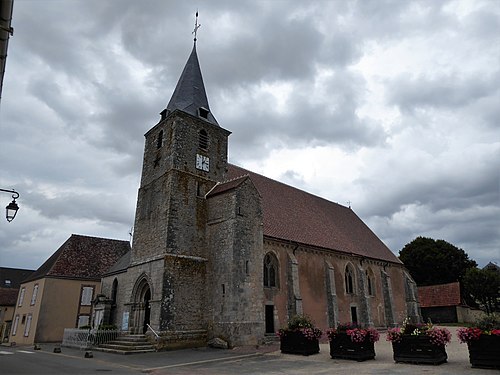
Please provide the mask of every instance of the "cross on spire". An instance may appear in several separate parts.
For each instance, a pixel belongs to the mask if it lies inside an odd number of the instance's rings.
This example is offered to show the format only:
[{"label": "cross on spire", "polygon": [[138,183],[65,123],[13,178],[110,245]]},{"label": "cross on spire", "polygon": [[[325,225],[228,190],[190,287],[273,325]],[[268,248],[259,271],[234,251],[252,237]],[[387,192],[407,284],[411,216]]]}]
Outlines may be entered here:
[{"label": "cross on spire", "polygon": [[194,33],[194,42],[198,41],[197,40],[197,31],[201,26],[201,24],[198,24],[198,11],[196,12],[195,23],[194,29],[192,33],[193,35]]}]

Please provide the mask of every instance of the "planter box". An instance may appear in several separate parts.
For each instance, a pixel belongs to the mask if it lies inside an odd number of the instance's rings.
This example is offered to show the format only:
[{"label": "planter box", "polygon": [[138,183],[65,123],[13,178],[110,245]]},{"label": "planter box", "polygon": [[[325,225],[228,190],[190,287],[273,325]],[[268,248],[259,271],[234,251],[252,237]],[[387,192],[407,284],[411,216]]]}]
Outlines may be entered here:
[{"label": "planter box", "polygon": [[319,353],[319,343],[318,339],[314,339],[310,340],[305,338],[301,333],[292,331],[287,333],[280,338],[280,349],[282,353],[293,354],[309,355]]},{"label": "planter box", "polygon": [[406,335],[408,336],[403,336],[401,342],[392,342],[394,356],[394,360],[397,364],[399,362],[421,364],[432,364],[437,365],[447,361],[447,354],[444,346],[439,346],[432,344],[429,337],[425,336],[416,336]]},{"label": "planter box", "polygon": [[468,343],[469,355],[470,362],[472,367],[489,368],[500,368],[500,336],[494,335],[481,335],[479,340],[474,340]]},{"label": "planter box", "polygon": [[330,352],[331,358],[349,359],[351,360],[362,361],[376,358],[375,357],[374,343],[366,339],[363,343],[352,342],[351,338],[345,333],[338,333],[330,342]]}]

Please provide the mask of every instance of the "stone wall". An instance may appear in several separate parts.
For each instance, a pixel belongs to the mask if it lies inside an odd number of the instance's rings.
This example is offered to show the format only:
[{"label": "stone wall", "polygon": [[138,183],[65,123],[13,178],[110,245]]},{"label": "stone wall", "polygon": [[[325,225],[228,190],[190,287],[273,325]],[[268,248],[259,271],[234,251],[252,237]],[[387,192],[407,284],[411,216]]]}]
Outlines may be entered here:
[{"label": "stone wall", "polygon": [[264,335],[264,328],[262,282],[263,237],[262,232],[262,213],[259,194],[249,178],[244,183],[232,190],[209,198],[209,219],[207,229],[207,236],[210,250],[209,256],[210,281],[208,285],[211,308],[209,337],[219,337],[227,341],[230,346],[258,344]]}]

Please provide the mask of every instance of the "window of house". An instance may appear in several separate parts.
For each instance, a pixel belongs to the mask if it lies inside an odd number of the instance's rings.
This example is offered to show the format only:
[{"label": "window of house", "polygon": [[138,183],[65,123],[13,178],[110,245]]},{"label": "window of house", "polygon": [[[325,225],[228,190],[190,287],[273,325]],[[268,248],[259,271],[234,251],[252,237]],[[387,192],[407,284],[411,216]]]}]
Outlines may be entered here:
[{"label": "window of house", "polygon": [[207,132],[203,129],[199,131],[199,147],[200,149],[207,150],[209,141]]},{"label": "window of house", "polygon": [[157,138],[157,143],[156,145],[157,149],[161,148],[163,145],[163,130],[160,130],[160,131]]},{"label": "window of house", "polygon": [[33,292],[30,305],[34,305],[36,302],[37,295],[39,286],[38,284],[35,284],[33,290]]},{"label": "window of house", "polygon": [[25,287],[22,287],[20,293],[19,298],[18,307],[21,307],[24,299],[25,289]]},{"label": "window of house", "polygon": [[90,306],[92,301],[93,295],[94,287],[90,286],[83,286],[81,292],[81,300],[80,304],[84,306]]},{"label": "window of house", "polygon": [[353,294],[354,292],[354,271],[351,265],[347,265],[345,271],[345,290],[347,294]]},{"label": "window of house", "polygon": [[6,287],[10,287],[11,285],[11,281],[10,279],[6,279],[5,278],[4,283]]},{"label": "window of house", "polygon": [[32,315],[30,314],[28,314],[27,318],[24,332],[24,336],[27,337],[29,336],[29,333],[31,325],[32,319]]},{"label": "window of house", "polygon": [[79,315],[78,318],[77,327],[79,328],[84,326],[88,326],[90,321],[90,316],[88,315]]},{"label": "window of house", "polygon": [[264,259],[264,287],[278,287],[278,263],[277,259],[275,255],[271,253],[267,253]]},{"label": "window of house", "polygon": [[12,330],[12,336],[15,336],[16,334],[19,322],[19,315],[16,315],[15,318]]}]

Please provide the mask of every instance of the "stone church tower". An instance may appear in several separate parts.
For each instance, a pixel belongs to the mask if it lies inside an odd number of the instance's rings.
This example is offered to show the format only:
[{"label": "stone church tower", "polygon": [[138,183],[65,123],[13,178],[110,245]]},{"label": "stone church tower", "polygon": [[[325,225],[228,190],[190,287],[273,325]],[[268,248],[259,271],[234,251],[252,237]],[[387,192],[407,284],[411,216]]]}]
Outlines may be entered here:
[{"label": "stone church tower", "polygon": [[[258,196],[251,182],[242,183],[230,192],[231,198],[217,190],[212,193],[213,198],[208,199],[208,195],[218,183],[226,180],[228,140],[230,132],[220,127],[210,109],[198,60],[195,41],[194,46],[167,107],[161,113],[160,121],[146,133],[141,183],[138,195],[132,249],[128,259],[111,270],[108,278],[103,281],[103,288],[108,287],[115,300],[114,321],[122,320],[122,328],[132,333],[143,333],[150,329],[162,334],[166,346],[187,346],[199,344],[214,336],[222,337],[233,345],[245,343],[257,344],[263,333],[262,312],[258,308],[262,293],[254,293],[261,276],[260,263],[262,256],[262,214],[259,209]],[[257,199],[257,204],[252,204],[253,208],[242,211],[241,191]],[[251,212],[254,218],[250,222],[240,220]],[[249,268],[254,269],[257,262],[257,271],[250,275]]]}]

